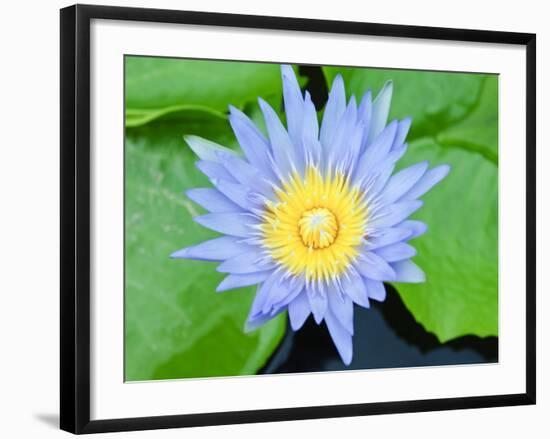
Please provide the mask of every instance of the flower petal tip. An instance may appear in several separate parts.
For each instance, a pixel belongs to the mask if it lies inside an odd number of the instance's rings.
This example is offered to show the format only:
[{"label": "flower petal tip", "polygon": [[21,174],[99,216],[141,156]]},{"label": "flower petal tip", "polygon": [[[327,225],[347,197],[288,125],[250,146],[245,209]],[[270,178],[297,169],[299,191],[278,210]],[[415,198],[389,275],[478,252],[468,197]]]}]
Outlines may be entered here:
[{"label": "flower petal tip", "polygon": [[188,256],[188,248],[184,248],[170,254],[169,258],[170,257],[172,259],[180,259],[187,258]]},{"label": "flower petal tip", "polygon": [[259,328],[260,325],[257,323],[251,322],[247,320],[245,323],[243,330],[245,334],[248,334],[254,331]]},{"label": "flower petal tip", "polygon": [[196,188],[192,188],[183,191],[183,195],[184,195],[191,200],[194,201],[193,196],[193,195],[196,191]]},{"label": "flower petal tip", "polygon": [[286,64],[282,64],[281,67],[281,73],[284,81],[285,80],[289,80],[296,81],[296,77],[293,69],[290,65]]},{"label": "flower petal tip", "polygon": [[265,108],[269,107],[269,105],[262,97],[258,97],[258,103],[263,111],[264,107]]},{"label": "flower petal tip", "polygon": [[192,149],[191,143],[193,142],[193,136],[191,135],[183,135],[182,137],[184,141],[187,145],[188,146]]},{"label": "flower petal tip", "polygon": [[442,176],[441,178],[443,179],[448,175],[451,170],[451,166],[447,164],[444,164],[439,166],[441,168]]},{"label": "flower petal tip", "polygon": [[291,321],[290,324],[291,328],[294,332],[298,331],[301,327],[301,325],[296,324]]},{"label": "flower petal tip", "polygon": [[227,291],[227,287],[226,289],[224,285],[223,284],[223,280],[222,283],[221,283],[217,286],[215,291],[218,293],[221,293]]}]

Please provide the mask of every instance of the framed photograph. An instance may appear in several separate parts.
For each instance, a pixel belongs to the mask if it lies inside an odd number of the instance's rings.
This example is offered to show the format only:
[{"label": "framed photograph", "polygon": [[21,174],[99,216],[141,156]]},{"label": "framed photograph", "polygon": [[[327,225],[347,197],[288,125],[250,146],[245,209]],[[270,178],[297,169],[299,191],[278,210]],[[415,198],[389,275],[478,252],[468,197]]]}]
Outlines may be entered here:
[{"label": "framed photograph", "polygon": [[77,5],[61,10],[61,429],[84,433],[535,404],[535,34],[192,12]]}]

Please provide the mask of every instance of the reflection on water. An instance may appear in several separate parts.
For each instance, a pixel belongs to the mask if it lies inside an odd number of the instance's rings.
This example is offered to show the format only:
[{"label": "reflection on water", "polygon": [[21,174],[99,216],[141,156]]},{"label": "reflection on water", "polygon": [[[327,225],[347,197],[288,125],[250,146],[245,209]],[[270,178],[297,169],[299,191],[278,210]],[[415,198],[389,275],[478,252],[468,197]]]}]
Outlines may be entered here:
[{"label": "reflection on water", "polygon": [[355,328],[353,362],[347,367],[342,363],[324,324],[317,326],[311,316],[302,329],[295,333],[288,327],[286,336],[267,364],[259,373],[288,373],[402,367],[489,363],[498,361],[498,337],[481,338],[476,336],[466,336],[455,339],[443,344],[439,343],[436,337],[418,324],[402,302],[398,294],[391,286],[387,286],[388,296],[384,303],[371,302],[371,309],[367,310],[356,306],[354,322]]}]

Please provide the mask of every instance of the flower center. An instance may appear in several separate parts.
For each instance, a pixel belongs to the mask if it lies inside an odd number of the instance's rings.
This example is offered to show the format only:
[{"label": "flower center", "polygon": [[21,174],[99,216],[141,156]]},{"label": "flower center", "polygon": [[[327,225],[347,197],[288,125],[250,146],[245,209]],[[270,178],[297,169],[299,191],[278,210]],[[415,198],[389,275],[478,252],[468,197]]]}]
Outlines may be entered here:
[{"label": "flower center", "polygon": [[301,218],[298,223],[300,235],[303,243],[308,247],[316,249],[321,249],[330,246],[334,241],[338,232],[338,225],[335,215],[328,209],[324,207],[311,209],[303,213]]},{"label": "flower center", "polygon": [[294,173],[276,189],[274,199],[266,204],[259,232],[263,247],[268,251],[275,262],[292,274],[303,275],[309,282],[326,282],[339,276],[346,271],[357,255],[359,247],[365,234],[368,215],[364,192],[358,187],[352,186],[348,177],[344,173],[327,170],[323,172],[317,167],[309,166],[302,174]]}]

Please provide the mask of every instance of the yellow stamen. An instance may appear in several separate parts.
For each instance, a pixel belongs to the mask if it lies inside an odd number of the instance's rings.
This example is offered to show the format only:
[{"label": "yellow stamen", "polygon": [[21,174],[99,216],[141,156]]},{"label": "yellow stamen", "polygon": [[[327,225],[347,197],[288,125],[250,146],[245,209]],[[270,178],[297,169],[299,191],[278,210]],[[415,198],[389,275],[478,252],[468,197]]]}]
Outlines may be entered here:
[{"label": "yellow stamen", "polygon": [[327,247],[333,243],[337,235],[338,229],[336,218],[332,212],[326,208],[315,208],[305,212],[302,216],[298,223],[301,237],[304,245],[317,249]]},{"label": "yellow stamen", "polygon": [[309,166],[303,177],[296,173],[283,183],[281,188],[276,191],[277,200],[266,207],[262,228],[263,244],[270,252],[273,259],[294,274],[304,274],[308,281],[328,280],[337,276],[345,270],[358,254],[357,248],[365,234],[367,210],[363,195],[358,188],[350,186],[349,179],[342,174],[329,172],[324,177],[317,168]]}]

